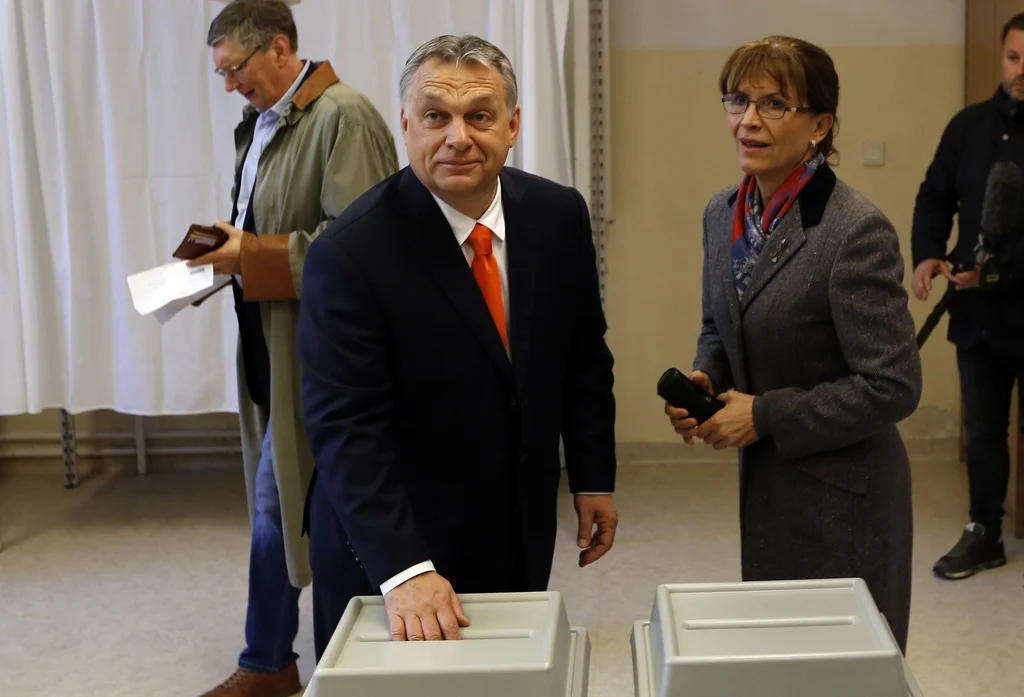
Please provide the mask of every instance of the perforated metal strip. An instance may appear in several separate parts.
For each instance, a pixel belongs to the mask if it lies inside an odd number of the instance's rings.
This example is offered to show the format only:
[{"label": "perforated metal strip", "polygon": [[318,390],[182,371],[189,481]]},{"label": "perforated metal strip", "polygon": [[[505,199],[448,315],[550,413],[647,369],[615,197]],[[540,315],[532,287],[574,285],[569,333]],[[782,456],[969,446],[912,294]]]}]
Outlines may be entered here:
[{"label": "perforated metal strip", "polygon": [[590,59],[590,209],[594,242],[596,252],[602,302],[606,299],[606,278],[607,270],[605,250],[605,242],[610,220],[610,185],[608,129],[609,82],[608,77],[610,52],[608,24],[608,0],[589,0],[590,35],[589,39]]}]

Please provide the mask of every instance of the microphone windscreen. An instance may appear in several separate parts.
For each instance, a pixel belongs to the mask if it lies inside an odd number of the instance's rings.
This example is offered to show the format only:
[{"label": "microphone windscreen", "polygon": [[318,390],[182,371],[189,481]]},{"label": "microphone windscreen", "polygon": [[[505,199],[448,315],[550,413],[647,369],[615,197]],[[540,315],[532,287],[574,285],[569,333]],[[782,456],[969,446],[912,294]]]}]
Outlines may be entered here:
[{"label": "microphone windscreen", "polygon": [[996,162],[990,171],[986,186],[982,209],[981,226],[984,235],[994,239],[1010,235],[1019,222],[1021,199],[1024,194],[1024,173],[1019,165],[1014,162]]}]

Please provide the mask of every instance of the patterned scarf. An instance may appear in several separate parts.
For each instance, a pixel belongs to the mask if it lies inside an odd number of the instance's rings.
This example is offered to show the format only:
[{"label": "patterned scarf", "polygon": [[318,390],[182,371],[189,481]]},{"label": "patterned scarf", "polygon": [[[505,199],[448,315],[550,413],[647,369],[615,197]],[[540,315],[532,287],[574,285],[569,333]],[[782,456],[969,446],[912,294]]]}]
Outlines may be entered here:
[{"label": "patterned scarf", "polygon": [[804,187],[824,161],[824,156],[819,153],[795,170],[776,191],[767,207],[763,209],[763,204],[755,179],[752,175],[745,175],[739,188],[734,217],[732,236],[732,268],[737,291],[741,300],[751,280],[752,272],[768,238],[791,207]]}]

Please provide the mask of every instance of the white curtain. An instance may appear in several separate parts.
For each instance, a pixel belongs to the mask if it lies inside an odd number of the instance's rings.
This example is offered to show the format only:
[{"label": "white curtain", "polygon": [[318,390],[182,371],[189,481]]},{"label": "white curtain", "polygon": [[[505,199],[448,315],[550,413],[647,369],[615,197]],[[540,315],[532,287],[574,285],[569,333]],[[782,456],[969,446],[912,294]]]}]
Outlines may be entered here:
[{"label": "white curtain", "polygon": [[[205,38],[210,21],[224,5],[216,0],[0,0],[0,363],[0,414],[32,413],[59,406],[74,413],[102,408],[143,416],[236,410],[234,363],[237,328],[229,292],[163,325],[134,313],[126,276],[165,263],[191,223],[207,223],[230,216],[234,129],[244,104],[241,96],[224,93],[223,81],[215,77]],[[564,59],[570,0],[303,0],[294,6],[302,58],[329,59],[342,80],[368,95],[392,126],[403,166],[406,162],[399,126],[398,78],[406,58],[421,42],[442,33],[475,33],[494,42],[508,54],[519,76],[524,131],[509,163],[566,184],[572,183]]]}]

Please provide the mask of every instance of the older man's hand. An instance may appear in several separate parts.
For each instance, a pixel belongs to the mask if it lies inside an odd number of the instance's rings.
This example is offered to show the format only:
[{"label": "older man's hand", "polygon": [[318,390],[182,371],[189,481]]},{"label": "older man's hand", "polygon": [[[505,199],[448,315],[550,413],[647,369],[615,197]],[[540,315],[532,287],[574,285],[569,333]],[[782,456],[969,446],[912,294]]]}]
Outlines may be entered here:
[{"label": "older man's hand", "polygon": [[249,234],[240,229],[218,220],[214,225],[229,235],[228,240],[220,247],[188,262],[187,266],[198,266],[212,263],[215,274],[234,275],[241,273],[240,261],[242,242],[244,235]]}]

